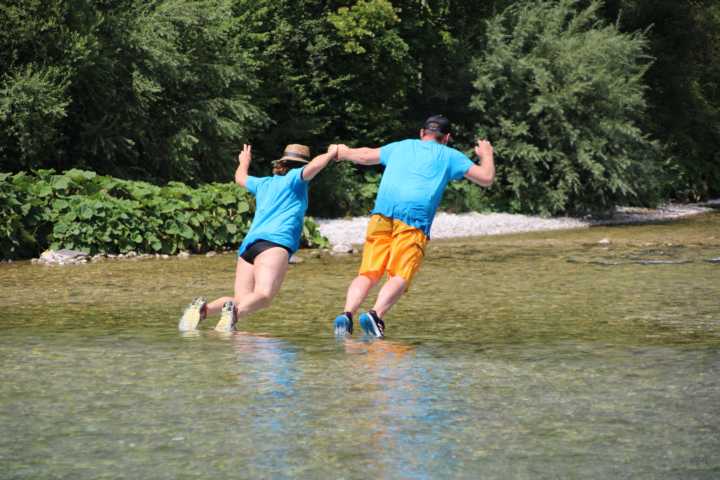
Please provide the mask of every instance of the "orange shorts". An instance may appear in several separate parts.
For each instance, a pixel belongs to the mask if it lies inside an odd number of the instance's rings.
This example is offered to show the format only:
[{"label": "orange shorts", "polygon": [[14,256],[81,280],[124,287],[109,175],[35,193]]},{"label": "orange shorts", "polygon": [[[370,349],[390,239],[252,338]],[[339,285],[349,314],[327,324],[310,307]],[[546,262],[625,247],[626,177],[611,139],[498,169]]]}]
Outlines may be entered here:
[{"label": "orange shorts", "polygon": [[408,225],[398,220],[376,214],[371,216],[367,231],[359,274],[369,277],[376,281],[387,271],[391,276],[400,276],[409,284],[420,266],[428,239],[422,230]]}]

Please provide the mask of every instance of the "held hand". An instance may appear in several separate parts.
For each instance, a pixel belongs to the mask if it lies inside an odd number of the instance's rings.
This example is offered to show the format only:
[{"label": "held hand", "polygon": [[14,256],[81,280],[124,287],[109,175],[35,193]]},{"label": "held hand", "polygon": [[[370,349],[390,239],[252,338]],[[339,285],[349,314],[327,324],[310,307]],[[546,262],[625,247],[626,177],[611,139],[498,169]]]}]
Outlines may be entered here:
[{"label": "held hand", "polygon": [[241,163],[245,160],[248,164],[251,160],[251,145],[247,144],[243,144],[243,149],[241,152],[238,157],[238,162]]},{"label": "held hand", "polygon": [[343,144],[338,144],[337,147],[337,155],[335,159],[338,162],[343,160],[344,153],[348,150],[348,149],[347,145]]},{"label": "held hand", "polygon": [[482,139],[477,139],[477,145],[474,149],[477,156],[481,159],[488,157],[492,157],[493,153],[493,148],[490,142],[486,140]]},{"label": "held hand", "polygon": [[327,154],[329,155],[331,160],[335,160],[336,161],[338,160],[338,156],[339,146],[336,144],[332,144],[328,147]]}]

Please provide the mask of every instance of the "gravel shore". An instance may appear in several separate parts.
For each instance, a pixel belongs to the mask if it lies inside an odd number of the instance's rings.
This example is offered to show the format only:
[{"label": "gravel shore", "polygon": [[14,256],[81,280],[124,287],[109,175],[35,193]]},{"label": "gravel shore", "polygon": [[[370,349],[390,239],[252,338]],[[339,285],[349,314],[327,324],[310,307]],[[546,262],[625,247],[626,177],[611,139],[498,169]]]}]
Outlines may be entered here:
[{"label": "gravel shore", "polygon": [[[435,217],[431,231],[431,239],[492,235],[538,231],[584,228],[596,225],[652,222],[678,218],[707,212],[712,210],[708,205],[720,203],[719,199],[701,205],[697,204],[681,205],[671,204],[655,209],[631,208],[619,208],[611,218],[599,220],[590,218],[557,217],[553,218],[500,213],[477,213],[451,214],[440,212]],[[365,216],[345,219],[316,219],[322,234],[334,245],[363,243],[369,217]]]}]

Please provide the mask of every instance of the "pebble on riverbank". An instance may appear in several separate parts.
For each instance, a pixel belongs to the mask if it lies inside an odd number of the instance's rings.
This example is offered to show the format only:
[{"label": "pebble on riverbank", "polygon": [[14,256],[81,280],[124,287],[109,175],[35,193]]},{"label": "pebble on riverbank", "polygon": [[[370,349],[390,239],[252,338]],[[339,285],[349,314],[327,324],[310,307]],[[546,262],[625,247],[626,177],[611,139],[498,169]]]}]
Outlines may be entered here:
[{"label": "pebble on riverbank", "polygon": [[[606,219],[596,219],[563,217],[554,218],[498,213],[483,214],[475,212],[460,214],[438,213],[432,225],[431,238],[447,238],[480,236],[580,228],[585,228],[596,225],[606,225],[628,223],[646,223],[679,218],[712,211],[708,206],[720,204],[720,199],[701,204],[685,205],[668,205],[655,209],[633,208],[618,208],[612,216]],[[326,254],[335,255],[349,255],[358,253],[359,249],[353,246],[363,244],[369,217],[357,217],[348,219],[316,219],[321,233],[330,241],[331,249],[315,250],[308,255],[318,257]],[[32,264],[55,265],[79,264],[117,259],[166,259],[173,258],[186,259],[190,257],[190,252],[181,252],[175,256],[164,254],[140,254],[133,252],[118,255],[110,254],[99,254],[91,257],[83,252],[68,250],[48,251],[42,253],[40,258],[31,260]],[[612,241],[604,238],[596,243],[608,246]],[[215,256],[219,252],[206,252],[207,257]],[[233,253],[236,249],[229,249],[219,254]],[[711,263],[720,263],[719,259],[706,260]]]},{"label": "pebble on riverbank", "polygon": [[[73,265],[89,263],[96,263],[105,261],[128,260],[138,260],[155,259],[164,260],[173,258],[182,259],[188,259],[192,254],[186,250],[174,255],[155,253],[139,253],[132,251],[121,254],[108,254],[102,253],[91,255],[81,251],[63,249],[58,251],[51,250],[47,250],[38,258],[29,259],[31,264],[50,265]],[[230,250],[219,252],[211,251],[204,254],[209,257],[234,253],[236,249],[228,249]]]},{"label": "pebble on riverbank", "polygon": [[89,255],[84,252],[66,249],[62,249],[57,251],[49,250],[44,251],[38,259],[36,263],[48,265],[57,265],[76,264],[87,263],[89,260]]},{"label": "pebble on riverbank", "polygon": [[[591,226],[654,222],[679,218],[712,211],[713,200],[704,204],[677,205],[671,204],[655,209],[628,207],[617,208],[614,214],[607,218],[602,219],[563,217],[548,218],[544,217],[502,213],[482,213],[472,212],[460,214],[453,214],[438,212],[433,222],[430,237],[435,239],[495,235],[543,231],[589,228]],[[316,219],[320,231],[330,242],[332,246],[347,245],[358,245],[364,242],[369,216],[344,219]]]},{"label": "pebble on riverbank", "polygon": [[333,245],[331,249],[331,255],[342,255],[351,254],[356,252],[350,243],[338,243],[340,244]]}]

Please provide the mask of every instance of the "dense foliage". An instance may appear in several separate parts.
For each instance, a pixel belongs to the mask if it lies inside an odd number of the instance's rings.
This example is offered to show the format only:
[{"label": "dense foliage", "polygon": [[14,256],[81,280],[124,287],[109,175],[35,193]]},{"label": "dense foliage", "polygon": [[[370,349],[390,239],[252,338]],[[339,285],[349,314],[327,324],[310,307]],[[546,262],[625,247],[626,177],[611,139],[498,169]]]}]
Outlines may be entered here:
[{"label": "dense foliage", "polygon": [[252,50],[246,48],[244,18],[233,9],[232,2],[221,0],[171,0],[151,2],[128,0],[117,2],[70,2],[62,0],[30,0],[0,4],[0,64],[4,73],[0,81],[0,160],[3,171],[43,167],[65,168],[82,167],[126,177],[182,180],[223,178],[226,160],[254,125],[263,125],[268,120],[249,98],[257,86]]},{"label": "dense foliage", "polygon": [[[0,258],[24,258],[36,256],[47,247],[76,249],[90,253],[125,253],[129,251],[172,254],[184,250],[198,252],[236,248],[247,232],[252,219],[254,200],[245,190],[234,184],[210,184],[194,189],[175,181],[161,188],[144,182],[123,180],[73,168],[62,175],[46,169],[33,174],[0,174]],[[306,217],[302,243],[307,246],[323,246],[327,244],[311,218]]]},{"label": "dense foliage", "polygon": [[511,7],[490,22],[487,31],[488,47],[475,65],[477,75],[474,85],[478,92],[470,103],[481,115],[479,137],[497,139],[495,146],[500,159],[494,197],[501,206],[512,211],[551,214],[568,211],[603,211],[622,202],[636,203],[652,197],[653,179],[658,178],[655,147],[637,125],[646,107],[642,79],[647,63],[644,40],[640,35],[621,34],[616,27],[599,21],[598,12],[600,4],[595,2],[583,10],[577,10],[572,0],[556,2],[534,2]]},{"label": "dense foliage", "polygon": [[[477,133],[488,135],[497,148],[499,183],[486,193],[464,183],[452,184],[443,205],[454,210],[494,208],[546,213],[605,209],[618,202],[646,204],[673,196],[694,199],[720,194],[720,6],[716,0],[522,0],[485,0],[467,3],[448,0],[151,0],[17,0],[0,5],[0,171],[17,172],[41,168],[95,170],[98,174],[157,183],[180,181],[194,185],[231,178],[240,144],[254,144],[253,174],[267,174],[287,143],[306,143],[317,153],[335,142],[368,147],[416,135],[422,120],[432,113],[445,113],[455,123],[455,146],[468,152]],[[379,170],[344,166],[324,172],[315,184],[310,213],[326,216],[365,213],[371,204]]]},{"label": "dense foliage", "polygon": [[716,0],[607,0],[606,10],[609,18],[618,18],[619,27],[626,31],[642,30],[649,40],[654,61],[645,77],[648,86],[649,114],[644,117],[647,131],[663,142],[673,181],[668,183],[669,193],[682,199],[694,200],[720,195],[720,3]]}]

